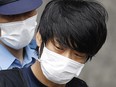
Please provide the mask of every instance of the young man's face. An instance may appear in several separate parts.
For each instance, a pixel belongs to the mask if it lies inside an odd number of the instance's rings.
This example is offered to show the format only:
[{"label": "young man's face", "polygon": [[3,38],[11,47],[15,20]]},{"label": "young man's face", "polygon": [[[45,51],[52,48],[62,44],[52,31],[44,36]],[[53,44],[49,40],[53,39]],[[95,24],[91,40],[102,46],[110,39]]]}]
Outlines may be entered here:
[{"label": "young man's face", "polygon": [[[87,55],[85,53],[81,53],[71,49],[67,48],[61,47],[57,41],[55,40],[54,39],[54,44],[50,39],[48,42],[47,40],[46,46],[48,49],[63,56],[67,57],[73,60],[84,64],[85,63],[87,59]],[[39,47],[41,47],[42,39],[40,34],[39,31],[36,35],[36,42]]]},{"label": "young man's face", "polygon": [[21,14],[13,15],[0,15],[0,23],[5,23],[18,21],[22,21],[37,14],[37,11],[35,10]]},{"label": "young man's face", "polygon": [[57,41],[56,41],[53,43],[52,41],[48,41],[46,44],[46,47],[50,50],[61,55],[71,59],[75,61],[79,62],[83,64],[86,62],[87,57],[85,53],[81,53],[71,49],[67,48],[61,47]]}]

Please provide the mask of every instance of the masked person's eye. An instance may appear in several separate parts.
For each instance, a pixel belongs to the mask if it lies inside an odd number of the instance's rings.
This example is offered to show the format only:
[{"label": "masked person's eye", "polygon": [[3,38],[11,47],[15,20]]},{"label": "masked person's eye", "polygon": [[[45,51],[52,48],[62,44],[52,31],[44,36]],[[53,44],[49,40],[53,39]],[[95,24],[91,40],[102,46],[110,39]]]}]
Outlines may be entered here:
[{"label": "masked person's eye", "polygon": [[56,49],[60,50],[64,50],[65,49],[59,46],[55,46],[56,48]]},{"label": "masked person's eye", "polygon": [[59,50],[63,51],[65,49],[63,47],[59,45],[58,41],[54,40],[55,44],[54,42],[54,45],[57,51],[58,50],[61,51]]},{"label": "masked person's eye", "polygon": [[82,57],[83,57],[83,56],[77,53],[73,53],[76,55],[74,56]]},{"label": "masked person's eye", "polygon": [[74,55],[81,58],[86,58],[87,57],[86,54],[82,53],[79,53],[75,52]]}]

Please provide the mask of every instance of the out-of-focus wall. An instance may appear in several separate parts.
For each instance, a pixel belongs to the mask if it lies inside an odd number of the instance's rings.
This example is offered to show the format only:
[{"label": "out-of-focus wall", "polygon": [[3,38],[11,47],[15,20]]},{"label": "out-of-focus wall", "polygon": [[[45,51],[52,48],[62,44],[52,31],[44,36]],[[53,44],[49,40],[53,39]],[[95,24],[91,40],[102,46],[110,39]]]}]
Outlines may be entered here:
[{"label": "out-of-focus wall", "polygon": [[[97,55],[94,58],[93,56],[93,60],[87,63],[84,68],[80,76],[80,78],[81,78],[85,81],[86,81],[89,86],[90,87],[116,87],[116,55],[115,57],[116,51],[116,25],[115,27],[116,23],[116,0],[97,0],[100,1],[102,3],[103,3],[104,6],[107,10],[109,15],[109,19],[107,24],[108,28],[108,34],[106,43],[104,45]],[[43,10],[45,6],[50,0],[43,0],[43,5],[38,9],[39,13],[38,21],[39,23],[39,19]]]}]

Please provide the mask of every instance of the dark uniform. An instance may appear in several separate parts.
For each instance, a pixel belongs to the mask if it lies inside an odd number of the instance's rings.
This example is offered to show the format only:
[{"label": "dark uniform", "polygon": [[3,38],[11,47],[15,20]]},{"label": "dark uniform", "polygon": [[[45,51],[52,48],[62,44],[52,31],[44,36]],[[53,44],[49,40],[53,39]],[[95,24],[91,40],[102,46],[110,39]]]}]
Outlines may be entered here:
[{"label": "dark uniform", "polygon": [[[25,68],[21,69],[15,68],[10,70],[6,70],[0,71],[0,87],[48,87],[46,86],[39,81],[37,79],[32,72],[30,66],[29,68]],[[70,82],[66,84],[66,87],[89,87],[87,85],[84,81],[77,78],[73,78]]]}]

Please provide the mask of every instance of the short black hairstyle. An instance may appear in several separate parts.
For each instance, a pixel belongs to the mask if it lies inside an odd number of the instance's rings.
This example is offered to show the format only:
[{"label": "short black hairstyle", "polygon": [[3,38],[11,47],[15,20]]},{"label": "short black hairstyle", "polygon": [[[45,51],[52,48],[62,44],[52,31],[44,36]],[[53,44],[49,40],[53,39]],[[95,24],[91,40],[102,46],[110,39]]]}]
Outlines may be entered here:
[{"label": "short black hairstyle", "polygon": [[70,48],[79,52],[86,53],[88,57],[88,59],[90,59],[97,53],[104,43],[106,39],[107,33],[106,21],[108,18],[108,14],[105,8],[99,3],[93,0],[71,0],[51,0],[46,6],[41,17],[40,23],[38,28],[42,38],[43,44],[47,42],[48,40],[52,40],[56,39],[59,43],[61,46]]}]

